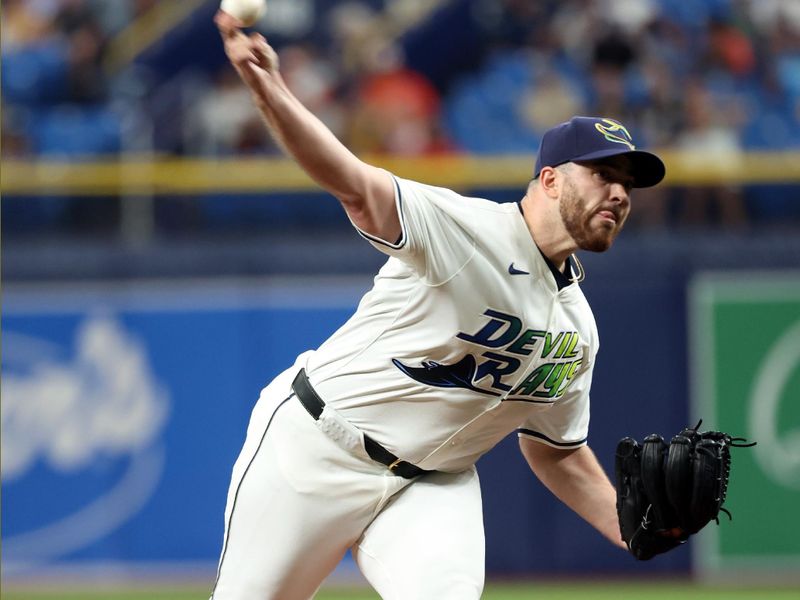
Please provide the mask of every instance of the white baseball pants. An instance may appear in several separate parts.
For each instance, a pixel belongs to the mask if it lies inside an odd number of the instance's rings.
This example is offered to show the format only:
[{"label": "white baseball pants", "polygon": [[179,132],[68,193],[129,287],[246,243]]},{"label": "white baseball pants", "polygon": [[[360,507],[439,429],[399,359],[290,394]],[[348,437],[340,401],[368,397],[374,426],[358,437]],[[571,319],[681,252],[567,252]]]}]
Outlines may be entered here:
[{"label": "white baseball pants", "polygon": [[300,367],[299,363],[276,378],[262,393],[251,417],[245,443],[233,469],[225,514],[225,535],[212,600],[303,600],[312,598],[326,576],[334,569],[349,548],[363,574],[384,600],[467,600],[480,598],[484,581],[484,540],[481,497],[477,472],[474,468],[458,474],[430,473],[411,481],[395,475],[367,456],[360,433],[327,406],[318,422],[312,418],[291,391],[291,382]]}]

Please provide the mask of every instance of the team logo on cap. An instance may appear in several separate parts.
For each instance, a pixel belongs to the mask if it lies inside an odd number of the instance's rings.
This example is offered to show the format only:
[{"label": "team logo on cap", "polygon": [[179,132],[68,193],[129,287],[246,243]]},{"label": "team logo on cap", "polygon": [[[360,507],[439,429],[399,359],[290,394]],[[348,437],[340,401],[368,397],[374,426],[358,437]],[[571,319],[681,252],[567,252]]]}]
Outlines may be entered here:
[{"label": "team logo on cap", "polygon": [[632,142],[632,137],[623,125],[610,119],[602,119],[603,123],[596,123],[595,127],[605,138],[607,140],[611,142],[623,144],[627,146],[632,150],[635,150],[635,146]]}]

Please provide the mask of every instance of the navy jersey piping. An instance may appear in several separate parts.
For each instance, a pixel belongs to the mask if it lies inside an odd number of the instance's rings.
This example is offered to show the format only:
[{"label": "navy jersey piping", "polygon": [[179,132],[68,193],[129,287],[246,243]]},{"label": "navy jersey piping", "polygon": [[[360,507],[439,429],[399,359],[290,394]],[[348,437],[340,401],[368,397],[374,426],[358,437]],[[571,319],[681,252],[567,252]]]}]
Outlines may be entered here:
[{"label": "navy jersey piping", "polygon": [[526,435],[540,439],[555,446],[567,448],[580,446],[586,442],[588,438],[583,438],[583,439],[571,442],[560,442],[553,440],[539,432],[524,428],[520,428],[517,430],[518,434]]},{"label": "navy jersey piping", "polygon": [[291,399],[296,395],[293,391],[289,396],[282,401],[273,411],[263,432],[257,447],[244,470],[235,491],[230,513],[225,531],[225,535],[223,543],[223,547],[211,596],[211,600],[213,600],[216,589],[220,579],[223,565],[231,536],[232,523],[237,501],[242,484],[249,470],[260,450],[266,437],[267,433],[277,411]]},{"label": "navy jersey piping", "polygon": [[396,178],[392,176],[393,181],[397,194],[397,208],[401,229],[400,238],[393,244],[388,242],[376,236],[370,234],[356,227],[357,232],[363,237],[371,242],[397,250],[401,249],[405,245],[406,239],[406,228],[403,214],[402,199],[402,192]]}]

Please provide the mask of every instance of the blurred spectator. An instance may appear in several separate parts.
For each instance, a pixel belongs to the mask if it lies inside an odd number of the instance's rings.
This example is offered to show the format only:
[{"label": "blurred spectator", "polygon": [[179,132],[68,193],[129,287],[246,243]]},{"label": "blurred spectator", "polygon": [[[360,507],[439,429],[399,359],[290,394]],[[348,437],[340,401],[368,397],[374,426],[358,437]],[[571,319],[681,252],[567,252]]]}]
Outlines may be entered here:
[{"label": "blurred spectator", "polygon": [[25,126],[27,115],[27,111],[19,107],[4,108],[2,117],[3,119],[2,127],[0,130],[0,144],[4,157],[24,157],[30,153],[30,147],[29,138],[26,133]]},{"label": "blurred spectator", "polygon": [[[736,173],[742,160],[742,150],[739,142],[736,124],[738,118],[737,107],[724,104],[714,97],[701,81],[694,81],[686,88],[686,127],[679,136],[676,144],[678,148],[685,151],[686,169],[695,167],[694,160],[700,160],[706,165],[714,163],[721,169]],[[747,219],[741,189],[735,185],[693,186],[685,190],[680,207],[679,219],[683,225],[698,226],[711,222],[716,222],[728,228],[740,228],[746,225]]]},{"label": "blurred spectator", "polygon": [[714,65],[719,66],[736,77],[746,77],[754,72],[756,65],[755,53],[751,41],[742,31],[730,24],[719,20],[711,20],[708,27],[708,35],[710,50],[710,62]]},{"label": "blurred spectator", "polygon": [[628,35],[635,35],[644,30],[658,15],[658,5],[656,0],[603,0],[602,5],[603,13],[606,14],[609,21]]},{"label": "blurred spectator", "polygon": [[[550,0],[534,3],[523,0],[456,0],[428,3],[417,0],[350,0],[343,2],[317,1],[329,33],[281,45],[285,74],[296,94],[340,136],[353,138],[356,149],[423,154],[456,146],[501,151],[520,151],[523,143],[536,143],[542,130],[573,110],[604,114],[635,123],[644,143],[670,145],[684,127],[685,89],[690,78],[702,78],[712,87],[746,98],[751,114],[767,113],[787,124],[789,133],[796,129],[800,104],[800,1],[787,0]],[[93,104],[113,102],[102,63],[109,37],[124,29],[128,22],[158,5],[154,0],[9,0],[4,3],[2,25],[4,106],[41,111],[60,104]],[[228,75],[216,78],[186,120],[185,130],[197,124],[200,141],[194,148],[210,152],[254,151],[266,142],[241,107]],[[402,35],[405,50],[416,39],[407,28],[428,32],[422,43],[436,42],[441,51],[424,55],[441,70],[437,57],[481,53],[481,60],[449,61],[461,73],[459,81],[445,75],[433,80],[410,68],[398,43]],[[487,135],[496,130],[523,131],[481,143],[463,127],[454,127],[455,139],[446,140],[441,130],[468,119],[440,113],[438,107],[442,101],[446,111],[464,110],[470,96],[489,101]],[[752,118],[732,125],[746,145],[764,146],[755,133],[760,128]],[[10,151],[38,150],[38,143],[26,143],[24,128],[9,128]],[[469,32],[471,39],[452,37],[458,28]],[[527,63],[530,73],[519,72],[515,64]],[[184,148],[184,144],[164,142],[164,148]],[[524,59],[514,58],[525,49],[533,53]],[[513,92],[515,99],[492,98]],[[387,97],[406,97],[407,105]],[[448,95],[442,99],[435,96],[444,88]],[[222,133],[230,122],[234,133]]]},{"label": "blurred spectator", "polygon": [[370,72],[381,68],[386,61],[396,62],[396,57],[387,55],[387,45],[389,41],[379,18],[370,7],[360,2],[346,1],[336,6],[328,16],[328,21],[337,71],[340,76],[346,79],[357,77],[361,72]]},{"label": "blurred spectator", "polygon": [[21,46],[29,45],[41,40],[50,35],[53,29],[53,18],[58,5],[57,0],[5,0],[2,5],[2,19],[0,19],[0,28],[3,53],[15,50]]},{"label": "blurred spectator", "polygon": [[[391,19],[396,18],[404,19],[404,12],[396,10],[382,16],[362,3],[346,2],[336,7],[330,16],[331,31],[340,71],[345,77],[343,99],[348,102],[346,130],[341,132],[349,147],[357,152],[419,155],[444,151],[452,148],[440,128],[440,100],[438,91],[423,75],[407,67],[401,50],[394,39],[398,25]],[[322,112],[313,111],[325,121],[326,106],[317,104]]]},{"label": "blurred spectator", "polygon": [[[188,149],[194,153],[217,155],[265,153],[275,153],[279,152],[253,104],[248,91],[241,83],[237,74],[227,65],[223,65],[209,87],[191,107],[184,126]],[[337,83],[336,74],[331,64],[320,57],[314,48],[307,45],[298,44],[283,47],[280,51],[281,73],[288,86],[302,103],[319,118],[340,138],[345,132],[345,115],[335,96]]]},{"label": "blurred spectator", "polygon": [[674,144],[676,138],[683,126],[685,121],[684,104],[685,96],[682,89],[676,84],[676,76],[665,61],[649,57],[641,66],[641,73],[646,91],[647,99],[637,113],[635,121],[641,126],[643,132],[647,137],[646,144],[659,148],[666,148]]},{"label": "blurred spectator", "polygon": [[338,99],[339,76],[334,65],[328,60],[321,56],[320,52],[309,44],[298,44],[281,48],[280,56],[282,76],[298,99],[328,127],[338,138],[345,134],[345,111]]},{"label": "blurred spectator", "polygon": [[[728,165],[738,163],[744,150],[800,148],[800,0],[346,0],[308,0],[303,15],[317,15],[316,25],[283,31],[279,49],[284,77],[296,95],[355,151],[414,155],[455,150],[482,153],[534,153],[543,130],[573,114],[601,114],[633,124],[639,143],[664,149],[675,147],[702,151]],[[2,21],[2,155],[86,155],[118,152],[124,145],[120,132],[123,115],[147,116],[153,121],[140,129],[153,132],[152,150],[220,155],[278,152],[232,70],[212,61],[213,47],[181,49],[190,67],[176,74],[171,68],[176,45],[153,43],[146,60],[108,73],[102,68],[113,39],[137,18],[151,17],[160,5],[156,0],[5,0]],[[669,199],[662,193],[649,194],[642,222],[665,227],[674,216],[680,223],[740,225],[746,218],[740,190],[707,188],[694,193],[698,198]],[[211,34],[210,16],[218,5],[210,0],[180,27],[202,36]],[[171,65],[161,74],[151,73],[155,63]],[[281,3],[291,13],[291,0]],[[140,73],[131,84],[130,72]]]},{"label": "blurred spectator", "polygon": [[193,152],[209,155],[249,154],[258,151],[263,152],[269,149],[273,152],[277,151],[250,97],[250,93],[240,82],[238,75],[230,67],[220,71],[212,87],[193,104],[189,111],[184,126],[187,138],[187,145]]},{"label": "blurred spectator", "polygon": [[101,66],[106,38],[90,2],[83,0],[35,0],[29,3],[9,2],[3,6],[3,49],[2,68],[4,141],[10,144],[2,149],[5,154],[36,153],[40,154],[105,153],[119,151],[119,117],[110,107],[106,77]]},{"label": "blurred spectator", "polygon": [[418,155],[441,152],[451,148],[438,128],[439,118],[439,97],[432,85],[419,74],[399,66],[389,71],[370,74],[359,84],[357,91],[357,104],[354,108],[348,140],[355,151],[407,155]]},{"label": "blurred spectator", "polygon": [[559,123],[570,119],[573,115],[586,113],[583,101],[573,84],[555,69],[549,68],[540,73],[535,84],[530,86],[522,96],[520,106],[525,123],[534,130],[541,131],[548,129],[555,123]]},{"label": "blurred spectator", "polygon": [[593,86],[593,105],[591,112],[595,114],[621,117],[626,112],[625,107],[627,103],[626,93],[627,89],[626,81],[631,65],[638,59],[636,50],[623,31],[615,27],[606,27],[604,32],[597,37],[592,51],[591,79]]},{"label": "blurred spectator", "polygon": [[2,30],[2,74],[3,104],[10,103],[21,107],[45,103],[61,102],[67,100],[67,61],[65,56],[70,48],[60,36],[55,24],[59,3],[55,0],[26,2],[19,0],[3,3],[1,24]]},{"label": "blurred spectator", "polygon": [[68,84],[67,101],[75,103],[102,102],[106,96],[106,79],[101,64],[106,38],[93,7],[84,0],[61,0],[61,7],[55,16],[54,23],[57,29],[66,40],[69,49],[67,57]]},{"label": "blurred spectator", "polygon": [[793,30],[796,34],[800,34],[800,4],[795,0],[747,0],[746,4],[749,6],[749,16],[757,27],[761,30],[772,30],[784,26],[789,29]]}]

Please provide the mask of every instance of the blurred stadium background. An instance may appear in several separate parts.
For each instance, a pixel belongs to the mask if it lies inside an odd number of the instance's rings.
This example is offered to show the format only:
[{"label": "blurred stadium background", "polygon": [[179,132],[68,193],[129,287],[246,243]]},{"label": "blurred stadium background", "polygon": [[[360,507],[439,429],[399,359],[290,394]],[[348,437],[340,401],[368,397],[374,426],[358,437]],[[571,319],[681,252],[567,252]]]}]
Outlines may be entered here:
[{"label": "blurred stadium background", "polygon": [[[2,596],[23,598],[29,586],[49,588],[54,597],[114,597],[113,588],[148,597],[203,597],[214,578],[228,477],[259,389],[300,351],[316,345],[348,317],[383,258],[354,234],[339,207],[278,153],[225,58],[211,20],[218,2],[201,0],[3,0],[2,10]],[[592,444],[608,470],[618,437],[674,433],[696,419],[759,440],[756,450],[736,452],[729,502],[735,520],[705,532],[690,545],[644,565],[616,552],[532,480],[510,437],[479,463],[484,496],[490,597],[504,597],[497,580],[660,580],[704,583],[705,596],[665,587],[665,596],[712,597],[715,583],[728,582],[724,597],[768,598],[761,585],[779,586],[787,598],[800,592],[800,407],[800,1],[790,0],[274,0],[258,27],[278,49],[289,86],[355,153],[402,176],[505,202],[521,198],[542,131],[574,114],[598,114],[623,120],[641,146],[657,149],[669,165],[665,185],[636,193],[628,227],[610,253],[582,258],[589,273],[583,286],[596,314],[603,344],[593,393]],[[605,597],[601,586],[565,588],[545,588],[549,597]],[[359,583],[352,562],[345,559],[330,585]],[[614,597],[656,598],[653,591],[631,590],[613,585]],[[104,586],[97,596],[63,589],[90,583]],[[171,582],[170,591],[153,592],[158,582]]]}]

